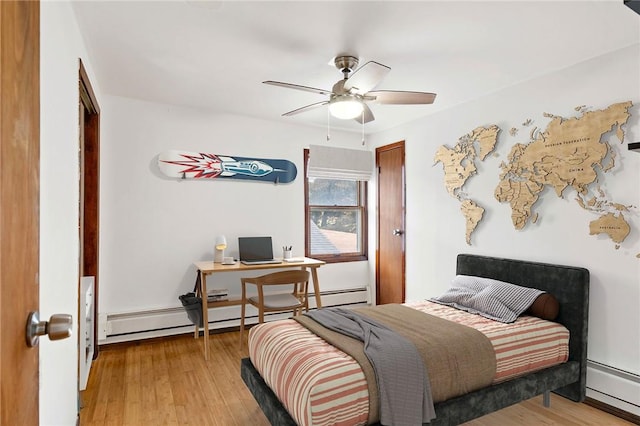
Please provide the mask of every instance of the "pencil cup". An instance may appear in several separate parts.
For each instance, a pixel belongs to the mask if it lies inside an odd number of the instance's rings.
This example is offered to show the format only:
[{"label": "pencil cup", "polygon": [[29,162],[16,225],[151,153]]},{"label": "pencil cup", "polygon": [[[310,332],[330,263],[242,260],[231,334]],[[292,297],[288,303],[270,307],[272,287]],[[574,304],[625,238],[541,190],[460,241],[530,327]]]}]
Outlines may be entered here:
[{"label": "pencil cup", "polygon": [[283,249],[283,259],[291,259],[292,257],[292,250],[290,249],[285,249],[287,248]]}]

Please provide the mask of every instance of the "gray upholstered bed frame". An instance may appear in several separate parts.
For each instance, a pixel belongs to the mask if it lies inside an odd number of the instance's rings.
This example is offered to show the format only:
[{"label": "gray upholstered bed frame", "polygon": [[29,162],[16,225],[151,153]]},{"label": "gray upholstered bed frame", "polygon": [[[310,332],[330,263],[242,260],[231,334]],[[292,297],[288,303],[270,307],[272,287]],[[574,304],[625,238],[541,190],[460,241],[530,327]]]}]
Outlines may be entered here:
[{"label": "gray upholstered bed frame", "polygon": [[[570,330],[569,358],[566,363],[472,392],[468,394],[435,404],[436,418],[429,424],[434,426],[459,424],[509,406],[538,395],[551,391],[577,402],[584,401],[586,390],[586,372],[589,284],[589,271],[583,268],[464,254],[459,254],[457,260],[457,274],[481,276],[544,290],[554,295],[560,303],[560,311],[557,321]],[[241,376],[272,425],[295,425],[294,421],[251,363],[249,357],[241,360]]]}]

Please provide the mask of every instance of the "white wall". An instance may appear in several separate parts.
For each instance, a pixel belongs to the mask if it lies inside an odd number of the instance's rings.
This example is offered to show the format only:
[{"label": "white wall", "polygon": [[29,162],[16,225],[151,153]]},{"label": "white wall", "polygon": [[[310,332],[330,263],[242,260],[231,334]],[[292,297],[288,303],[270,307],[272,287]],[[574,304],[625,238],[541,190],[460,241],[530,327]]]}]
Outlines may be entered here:
[{"label": "white wall", "polygon": [[[293,245],[293,256],[304,256],[304,206],[303,149],[311,144],[326,142],[326,129],[317,129],[118,97],[105,96],[103,100],[101,154],[100,313],[105,314],[124,313],[179,307],[178,296],[193,289],[196,271],[193,262],[213,259],[213,244],[217,235],[225,235],[229,246],[225,255],[238,257],[237,236],[272,235],[275,256],[282,245]],[[171,149],[247,157],[288,159],[297,165],[298,175],[294,182],[287,184],[233,180],[175,180],[161,175],[156,164],[159,153]],[[318,272],[322,290],[361,287],[369,284],[366,262],[322,266]],[[239,274],[217,274],[208,281],[208,287],[227,287],[232,294],[240,294]],[[361,136],[331,131],[332,143],[339,146],[361,148]]]},{"label": "white wall", "polygon": [[[41,85],[40,234],[40,317],[45,320],[55,313],[68,313],[74,317],[72,336],[68,339],[51,342],[46,337],[40,339],[40,425],[75,425],[78,412],[78,262],[79,251],[78,228],[79,173],[78,154],[78,80],[79,58],[81,57],[88,73],[92,75],[90,63],[86,57],[85,49],[70,4],[66,2],[41,2],[41,62],[40,79]],[[94,88],[99,94],[97,82],[93,78]]]},{"label": "white wall", "polygon": [[[371,137],[370,141],[375,147],[406,139],[407,200],[406,253],[407,299],[419,299],[438,295],[447,288],[454,273],[456,255],[463,252],[587,267],[591,272],[589,342],[589,359],[636,375],[636,380],[640,379],[640,260],[637,256],[640,252],[640,153],[627,151],[626,143],[640,141],[640,46],[636,45],[503,90],[481,99]],[[611,142],[617,155],[616,168],[600,183],[611,201],[636,207],[625,216],[633,229],[618,251],[608,238],[589,236],[588,222],[597,218],[580,208],[575,201],[575,191],[565,190],[563,199],[558,199],[553,191],[546,190],[534,208],[541,216],[536,224],[531,223],[519,232],[512,227],[510,205],[498,203],[492,195],[499,181],[500,165],[516,142],[527,142],[529,129],[522,129],[516,138],[509,136],[508,130],[530,118],[543,130],[548,120],[542,116],[543,112],[569,117],[575,115],[574,106],[585,105],[596,109],[627,100],[633,101],[625,143],[620,145],[613,136]],[[432,166],[435,152],[440,145],[454,146],[460,137],[477,127],[496,123],[502,130],[496,150],[498,155],[479,163],[479,174],[469,179],[466,191],[486,209],[484,217],[472,236],[472,246],[465,244],[465,224],[457,201],[445,191],[441,164]],[[637,382],[624,398],[640,406],[640,386]],[[619,389],[603,389],[607,384],[598,384],[598,390],[615,396]],[[638,407],[624,406],[630,412]]]}]

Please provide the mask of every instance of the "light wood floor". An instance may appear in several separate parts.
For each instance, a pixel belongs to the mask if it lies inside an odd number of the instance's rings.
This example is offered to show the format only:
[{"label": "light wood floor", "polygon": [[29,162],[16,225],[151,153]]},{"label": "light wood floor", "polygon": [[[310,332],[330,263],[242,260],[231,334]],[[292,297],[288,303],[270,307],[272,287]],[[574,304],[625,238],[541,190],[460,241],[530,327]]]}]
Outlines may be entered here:
[{"label": "light wood floor", "polygon": [[[238,331],[211,335],[210,340],[212,352],[208,362],[203,359],[202,338],[196,340],[189,335],[102,347],[98,358],[93,364],[86,392],[81,392],[82,408],[80,414],[80,426],[105,425],[189,425],[260,426],[269,424],[240,377],[239,369],[240,359],[247,356],[247,350],[240,351],[238,347]],[[575,403],[552,394],[551,408],[543,408],[541,396],[467,423],[464,426],[501,426],[508,425],[529,426],[552,425],[632,425],[627,422],[586,405]]]}]

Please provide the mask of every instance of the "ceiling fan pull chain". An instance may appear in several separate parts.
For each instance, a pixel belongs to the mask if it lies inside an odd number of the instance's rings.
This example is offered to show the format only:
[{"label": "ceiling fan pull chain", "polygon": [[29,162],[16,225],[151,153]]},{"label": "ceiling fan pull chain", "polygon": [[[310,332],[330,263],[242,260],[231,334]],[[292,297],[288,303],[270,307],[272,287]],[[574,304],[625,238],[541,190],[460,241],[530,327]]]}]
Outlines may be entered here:
[{"label": "ceiling fan pull chain", "polygon": [[330,118],[331,114],[330,113],[329,108],[327,108],[327,142],[330,141]]},{"label": "ceiling fan pull chain", "polygon": [[365,144],[364,127],[364,121],[365,123],[364,116],[364,110],[363,108],[362,115],[362,146],[366,145]]}]

